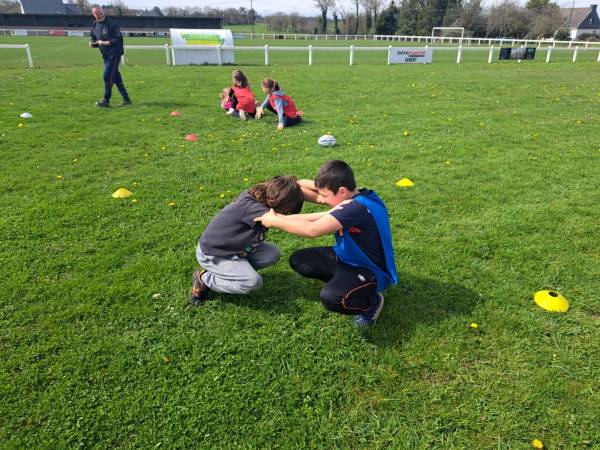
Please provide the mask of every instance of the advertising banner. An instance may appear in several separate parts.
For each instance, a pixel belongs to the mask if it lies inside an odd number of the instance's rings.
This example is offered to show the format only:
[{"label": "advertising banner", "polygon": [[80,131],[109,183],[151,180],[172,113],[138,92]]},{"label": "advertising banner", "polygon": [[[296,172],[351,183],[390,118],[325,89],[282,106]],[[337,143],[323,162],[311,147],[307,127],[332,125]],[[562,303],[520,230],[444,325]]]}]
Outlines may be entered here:
[{"label": "advertising banner", "polygon": [[[233,47],[234,43],[231,30],[217,29],[170,29],[171,41],[171,45],[179,48],[173,48],[173,65],[180,65],[203,64],[219,64],[218,46],[224,46]],[[233,50],[221,50],[221,64],[235,64],[235,59]],[[199,46],[208,48],[194,48]]]},{"label": "advertising banner", "polygon": [[512,48],[506,47],[500,49],[499,60],[524,60],[529,59],[533,60],[535,57],[536,47],[526,47]]},{"label": "advertising banner", "polygon": [[433,49],[431,48],[392,48],[390,51],[390,64],[402,64],[406,63],[421,64],[432,63]]}]

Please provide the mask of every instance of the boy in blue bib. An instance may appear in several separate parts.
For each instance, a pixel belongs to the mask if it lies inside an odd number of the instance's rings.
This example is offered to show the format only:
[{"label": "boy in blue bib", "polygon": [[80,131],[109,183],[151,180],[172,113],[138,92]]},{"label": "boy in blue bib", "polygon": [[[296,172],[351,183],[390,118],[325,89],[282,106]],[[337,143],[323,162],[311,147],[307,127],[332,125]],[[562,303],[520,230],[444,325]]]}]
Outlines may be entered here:
[{"label": "boy in blue bib", "polygon": [[334,207],[325,212],[284,216],[276,213],[272,210],[255,219],[268,228],[278,228],[290,233],[305,237],[317,237],[331,233],[335,234],[336,244],[332,247],[315,247],[298,250],[290,256],[290,265],[294,271],[305,277],[320,279],[326,283],[320,294],[321,301],[326,309],[348,315],[354,315],[356,326],[369,327],[374,325],[383,307],[384,299],[382,292],[391,284],[398,284],[388,213],[384,203],[375,192],[367,189],[357,189],[352,169],[344,161],[333,160],[323,164],[314,180],[299,180],[306,200]]}]

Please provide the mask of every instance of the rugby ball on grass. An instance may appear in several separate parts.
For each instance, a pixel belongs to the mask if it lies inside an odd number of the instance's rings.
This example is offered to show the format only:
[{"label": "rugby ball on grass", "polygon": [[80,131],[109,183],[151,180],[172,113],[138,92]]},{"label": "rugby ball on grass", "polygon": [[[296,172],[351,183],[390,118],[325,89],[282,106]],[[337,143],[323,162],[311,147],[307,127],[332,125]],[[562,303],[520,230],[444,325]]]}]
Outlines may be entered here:
[{"label": "rugby ball on grass", "polygon": [[330,135],[322,135],[318,140],[318,144],[323,147],[332,147],[336,145],[336,140],[334,136]]}]

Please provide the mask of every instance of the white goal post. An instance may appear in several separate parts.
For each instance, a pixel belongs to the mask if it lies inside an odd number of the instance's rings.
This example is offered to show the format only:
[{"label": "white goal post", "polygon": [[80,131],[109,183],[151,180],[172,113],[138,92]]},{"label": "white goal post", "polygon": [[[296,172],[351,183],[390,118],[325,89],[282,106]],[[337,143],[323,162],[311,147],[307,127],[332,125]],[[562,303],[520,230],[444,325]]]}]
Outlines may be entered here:
[{"label": "white goal post", "polygon": [[[464,27],[433,27],[432,29],[432,33],[431,37],[432,39],[432,43],[434,42],[436,29],[437,30],[443,30],[441,31],[448,30],[453,30],[460,31],[461,33],[459,43],[459,45],[462,45],[462,43],[464,35]],[[442,38],[443,40],[443,36],[441,36]]]},{"label": "white goal post", "polygon": [[27,57],[28,63],[29,68],[33,68],[33,62],[32,58],[29,44],[0,44],[0,49],[17,49],[21,48],[25,49]]}]

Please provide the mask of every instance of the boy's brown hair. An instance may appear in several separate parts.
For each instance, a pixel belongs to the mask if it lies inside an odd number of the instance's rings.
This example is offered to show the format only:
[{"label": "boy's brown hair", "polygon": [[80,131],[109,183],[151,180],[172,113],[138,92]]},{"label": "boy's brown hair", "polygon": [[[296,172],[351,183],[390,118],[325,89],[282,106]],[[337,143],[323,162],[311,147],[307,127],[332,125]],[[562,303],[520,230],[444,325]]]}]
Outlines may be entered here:
[{"label": "boy's brown hair", "polygon": [[296,177],[290,176],[277,176],[269,180],[258,184],[247,191],[260,203],[273,209],[275,212],[283,214],[296,214],[300,212],[302,208],[304,200],[304,195]]},{"label": "boy's brown hair", "polygon": [[241,88],[246,88],[248,85],[248,80],[245,74],[240,70],[234,70],[232,74],[232,78],[235,84]]}]

